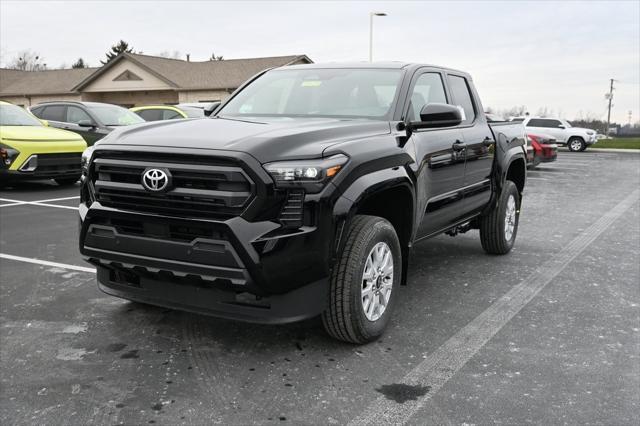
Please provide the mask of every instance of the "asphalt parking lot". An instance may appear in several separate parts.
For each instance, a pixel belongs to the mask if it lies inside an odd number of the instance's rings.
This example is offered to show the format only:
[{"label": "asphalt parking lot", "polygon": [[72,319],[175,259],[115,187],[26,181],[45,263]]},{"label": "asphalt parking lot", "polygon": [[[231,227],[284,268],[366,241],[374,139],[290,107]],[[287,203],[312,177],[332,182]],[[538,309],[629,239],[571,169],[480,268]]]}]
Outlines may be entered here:
[{"label": "asphalt parking lot", "polygon": [[380,341],[359,348],[329,339],[318,319],[285,326],[252,325],[135,304],[102,294],[96,287],[94,273],[77,252],[77,187],[63,188],[42,181],[0,191],[0,318],[1,322],[0,423],[5,424],[332,424],[400,423],[415,424],[636,424],[640,411],[640,154],[587,152],[579,153],[560,152],[558,161],[529,172],[516,247],[509,256],[494,257],[483,254],[476,230],[454,238],[443,236],[416,245],[407,287],[400,288],[400,300],[389,330]]}]

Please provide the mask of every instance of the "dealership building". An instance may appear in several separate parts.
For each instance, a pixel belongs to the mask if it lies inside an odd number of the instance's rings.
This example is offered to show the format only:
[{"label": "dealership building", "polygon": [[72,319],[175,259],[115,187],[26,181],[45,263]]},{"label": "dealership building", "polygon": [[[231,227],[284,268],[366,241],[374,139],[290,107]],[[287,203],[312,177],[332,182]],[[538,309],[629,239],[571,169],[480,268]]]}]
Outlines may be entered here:
[{"label": "dealership building", "polygon": [[222,101],[246,80],[261,71],[270,68],[298,64],[313,63],[306,55],[220,60],[198,62],[130,53],[122,53],[100,68],[67,69],[39,71],[25,71],[6,69],[0,69],[0,99],[22,106],[29,106],[48,101],[63,100],[105,102],[128,107],[155,104],[174,104],[188,102]]}]

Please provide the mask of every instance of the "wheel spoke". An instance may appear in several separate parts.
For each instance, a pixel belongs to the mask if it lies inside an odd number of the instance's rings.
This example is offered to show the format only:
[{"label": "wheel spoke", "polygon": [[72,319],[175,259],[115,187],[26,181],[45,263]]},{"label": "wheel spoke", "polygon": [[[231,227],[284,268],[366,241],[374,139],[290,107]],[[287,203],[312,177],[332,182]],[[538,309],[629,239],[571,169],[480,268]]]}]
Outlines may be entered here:
[{"label": "wheel spoke", "polygon": [[388,305],[393,287],[393,274],[394,270],[393,259],[393,254],[389,246],[384,242],[378,242],[370,251],[365,261],[365,266],[362,274],[361,301],[366,318],[370,321],[377,321],[384,313]]}]

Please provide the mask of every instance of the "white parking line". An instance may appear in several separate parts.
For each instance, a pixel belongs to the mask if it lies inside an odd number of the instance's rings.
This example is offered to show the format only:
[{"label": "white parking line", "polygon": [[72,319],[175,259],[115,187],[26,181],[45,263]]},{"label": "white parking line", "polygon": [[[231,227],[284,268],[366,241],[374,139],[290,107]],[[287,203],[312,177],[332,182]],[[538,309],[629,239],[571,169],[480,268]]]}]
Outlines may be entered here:
[{"label": "white parking line", "polygon": [[366,425],[389,424],[398,425],[407,423],[424,405],[443,386],[494,336],[559,274],[612,224],[639,201],[640,190],[636,190],[575,238],[554,257],[540,266],[538,270],[514,287],[432,353],[401,380],[402,384],[428,386],[428,393],[422,397],[399,404],[381,396],[372,402],[359,417],[350,421],[348,425]]},{"label": "white parking line", "polygon": [[0,205],[0,208],[7,207],[25,205],[37,205],[41,206],[68,209],[78,210],[77,207],[70,206],[66,206],[51,204],[47,204],[47,202],[51,202],[68,200],[75,199],[79,198],[79,196],[75,196],[71,197],[67,197],[51,199],[35,201],[26,201],[10,199],[0,198],[0,201],[4,201],[10,204],[6,204]]},{"label": "white parking line", "polygon": [[55,262],[48,261],[37,259],[29,258],[2,253],[0,253],[0,258],[5,259],[47,266],[56,267],[64,269],[72,270],[91,273],[96,273],[95,268],[72,265]]}]

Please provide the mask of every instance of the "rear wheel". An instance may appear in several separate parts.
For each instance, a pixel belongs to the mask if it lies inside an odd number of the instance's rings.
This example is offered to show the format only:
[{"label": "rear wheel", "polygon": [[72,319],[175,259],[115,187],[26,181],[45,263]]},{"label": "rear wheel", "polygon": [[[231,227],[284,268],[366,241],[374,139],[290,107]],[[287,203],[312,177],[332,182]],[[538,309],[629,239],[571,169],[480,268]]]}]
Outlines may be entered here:
[{"label": "rear wheel", "polygon": [[573,152],[578,152],[583,151],[586,149],[586,145],[583,139],[579,137],[573,137],[571,138],[570,138],[567,144],[569,150]]},{"label": "rear wheel", "polygon": [[349,229],[345,246],[340,257],[336,262],[331,278],[329,304],[322,316],[324,327],[332,337],[347,342],[360,344],[372,341],[382,335],[391,315],[402,273],[402,268],[400,244],[394,228],[387,220],[379,217],[359,215],[354,218]]},{"label": "rear wheel", "polygon": [[492,211],[481,217],[479,223],[481,244],[484,250],[490,254],[506,254],[511,250],[515,242],[518,226],[520,210],[520,198],[518,190],[515,184],[512,181],[506,180],[499,199]]},{"label": "rear wheel", "polygon": [[54,179],[58,185],[63,186],[67,186],[75,184],[80,178],[80,176],[75,176],[77,177],[61,178]]}]

